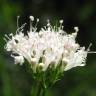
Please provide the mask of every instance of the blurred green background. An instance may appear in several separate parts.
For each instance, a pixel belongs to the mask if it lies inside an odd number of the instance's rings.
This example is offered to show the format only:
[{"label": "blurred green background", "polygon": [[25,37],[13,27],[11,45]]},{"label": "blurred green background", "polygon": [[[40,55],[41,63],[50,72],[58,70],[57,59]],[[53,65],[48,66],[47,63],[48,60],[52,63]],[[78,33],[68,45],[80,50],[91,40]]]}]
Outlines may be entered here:
[{"label": "blurred green background", "polygon": [[[56,20],[63,19],[64,21],[64,29],[69,33],[73,32],[74,30],[73,31],[74,26],[78,26],[80,30],[79,31],[78,35],[77,40],[81,46],[86,46],[86,48],[88,47],[91,42],[93,45],[91,48],[92,51],[96,51],[96,0],[0,0],[0,96],[30,96],[30,92],[33,82],[31,75],[22,67],[14,65],[14,60],[10,56],[10,54],[5,51],[4,48],[5,43],[4,39],[4,35],[12,32],[15,33],[16,29],[16,19],[18,15],[20,15],[19,26],[26,22],[27,24],[24,30],[29,30],[29,16],[32,15],[36,18],[40,18],[40,22],[38,26],[39,28],[44,25],[46,25],[46,19],[50,19],[53,24],[55,24]],[[65,73],[64,77],[53,86],[48,92],[49,96],[96,96],[96,54],[88,54],[88,57],[86,62],[86,66],[74,68],[66,72]]]}]

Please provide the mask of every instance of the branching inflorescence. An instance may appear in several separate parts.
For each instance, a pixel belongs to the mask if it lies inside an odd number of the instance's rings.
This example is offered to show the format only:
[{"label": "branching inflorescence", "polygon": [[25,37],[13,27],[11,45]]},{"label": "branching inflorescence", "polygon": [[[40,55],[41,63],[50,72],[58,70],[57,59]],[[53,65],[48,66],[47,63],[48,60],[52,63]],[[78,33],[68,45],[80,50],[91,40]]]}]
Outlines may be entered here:
[{"label": "branching inflorescence", "polygon": [[[68,70],[74,67],[79,66],[84,66],[85,64],[88,51],[84,49],[86,48],[85,47],[81,47],[76,41],[75,39],[77,35],[78,29],[78,27],[74,27],[75,32],[71,34],[67,34],[63,29],[63,24],[62,26],[63,20],[60,20],[59,26],[58,27],[50,25],[49,19],[46,27],[45,25],[38,33],[36,25],[34,28],[32,24],[31,24],[34,20],[34,17],[30,15],[30,30],[27,35],[24,35],[24,33],[22,31],[23,28],[21,27],[18,29],[17,30],[16,34],[14,36],[12,33],[8,36],[6,37],[8,38],[7,43],[5,47],[7,51],[11,51],[12,53],[11,57],[12,56],[14,58],[15,62],[15,64],[20,64],[20,65],[24,64],[25,59],[27,60],[33,73],[34,73],[36,78],[37,78],[38,75],[35,75],[38,73],[40,77],[39,79],[41,80],[41,77],[43,78],[45,78],[44,76],[49,75],[51,79],[52,77],[53,78],[50,82],[56,81],[63,72]],[[14,53],[17,54],[19,55],[17,56],[13,55]],[[39,19],[37,19],[37,24],[39,21]],[[49,81],[50,79],[47,78]],[[45,80],[44,82],[46,82],[46,79]],[[41,75],[39,74],[42,74],[42,77]]]}]

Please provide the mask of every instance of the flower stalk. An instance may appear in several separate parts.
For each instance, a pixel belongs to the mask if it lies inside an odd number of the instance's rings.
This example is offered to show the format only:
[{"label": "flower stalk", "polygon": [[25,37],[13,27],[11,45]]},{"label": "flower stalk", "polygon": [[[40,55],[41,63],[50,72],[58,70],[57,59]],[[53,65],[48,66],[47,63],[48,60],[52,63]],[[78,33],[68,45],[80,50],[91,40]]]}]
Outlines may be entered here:
[{"label": "flower stalk", "polygon": [[44,88],[44,85],[40,84],[42,83],[38,81],[36,82],[35,80],[35,84],[32,85],[31,94],[31,96],[46,96],[46,93],[48,88]]}]

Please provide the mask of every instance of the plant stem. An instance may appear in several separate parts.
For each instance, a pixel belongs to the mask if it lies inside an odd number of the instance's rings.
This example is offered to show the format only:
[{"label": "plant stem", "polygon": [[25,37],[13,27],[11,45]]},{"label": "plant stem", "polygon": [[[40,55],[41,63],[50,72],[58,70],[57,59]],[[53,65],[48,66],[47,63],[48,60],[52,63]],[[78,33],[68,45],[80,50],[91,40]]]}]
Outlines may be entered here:
[{"label": "plant stem", "polygon": [[46,96],[46,88],[42,87],[40,83],[40,81],[37,87],[38,87],[37,90],[38,88],[37,95],[35,96]]},{"label": "plant stem", "polygon": [[40,86],[40,82],[37,87],[38,87],[37,96],[40,96],[42,89],[41,84]]},{"label": "plant stem", "polygon": [[41,95],[42,91],[42,88],[40,82],[34,82],[34,83],[31,90],[31,96],[43,96]]},{"label": "plant stem", "polygon": [[43,88],[42,96],[46,96],[46,88]]},{"label": "plant stem", "polygon": [[48,88],[44,87],[44,85],[41,85],[43,84],[39,81],[35,82],[34,82],[31,92],[31,96],[46,96],[46,93],[47,89]]}]

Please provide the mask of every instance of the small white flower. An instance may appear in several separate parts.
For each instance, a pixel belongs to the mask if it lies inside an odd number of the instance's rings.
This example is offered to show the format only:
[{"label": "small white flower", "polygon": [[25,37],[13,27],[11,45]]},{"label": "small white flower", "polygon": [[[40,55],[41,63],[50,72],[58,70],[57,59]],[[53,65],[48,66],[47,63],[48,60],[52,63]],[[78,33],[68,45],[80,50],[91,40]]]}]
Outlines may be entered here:
[{"label": "small white flower", "polygon": [[[64,30],[63,32],[63,25],[62,27],[63,20],[60,21],[60,26],[58,27],[52,27],[49,21],[48,22],[47,26],[46,26],[43,28],[38,32],[36,27],[30,26],[31,28],[27,35],[25,36],[19,29],[19,32],[14,35],[12,34],[10,39],[8,36],[8,40],[6,46],[6,50],[8,51],[12,51],[12,53],[15,53],[19,55],[20,56],[13,56],[15,60],[15,63],[20,63],[22,65],[24,62],[24,58],[30,63],[28,64],[32,64],[36,65],[35,68],[39,66],[41,66],[43,71],[46,71],[49,65],[54,63],[51,62],[53,62],[55,63],[55,67],[57,67],[60,61],[61,60],[62,60],[62,64],[64,64],[66,65],[63,70],[64,71],[65,71],[77,66],[84,66],[85,64],[86,59],[88,51],[86,51],[84,47],[79,47],[81,46],[77,43],[76,42],[75,38],[76,38],[78,30],[79,30],[78,27],[74,27],[74,28],[76,32],[71,34],[67,34]],[[34,21],[34,17],[32,16],[30,16],[31,21]],[[37,19],[37,22],[39,22],[39,19]]]},{"label": "small white flower", "polygon": [[15,63],[16,64],[18,64],[18,62],[21,66],[24,62],[24,57],[22,56],[11,56],[14,57]]}]

